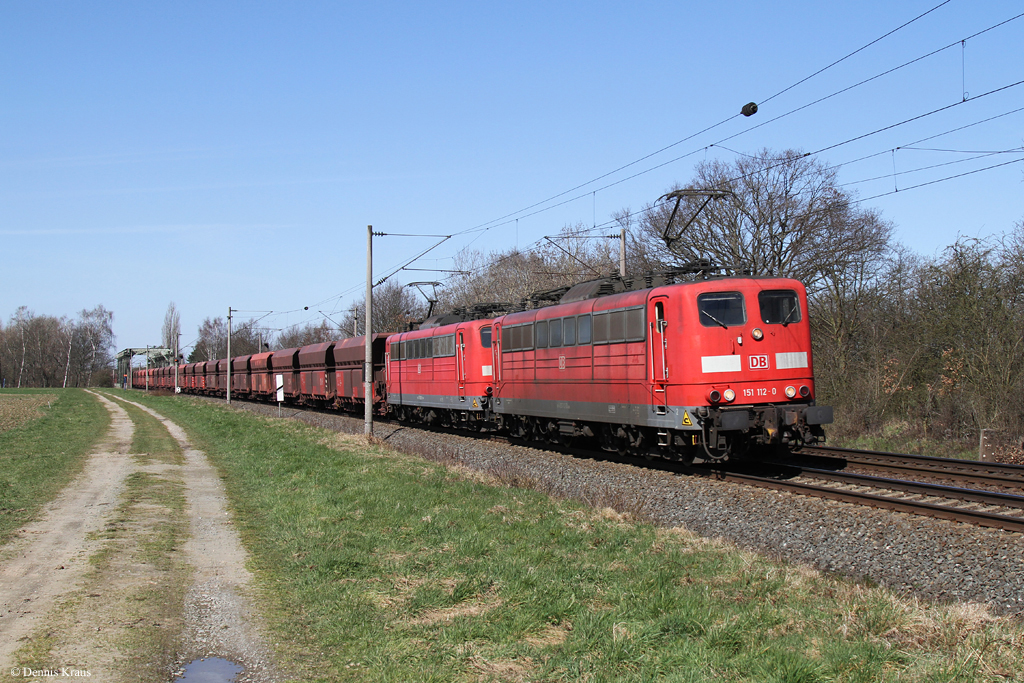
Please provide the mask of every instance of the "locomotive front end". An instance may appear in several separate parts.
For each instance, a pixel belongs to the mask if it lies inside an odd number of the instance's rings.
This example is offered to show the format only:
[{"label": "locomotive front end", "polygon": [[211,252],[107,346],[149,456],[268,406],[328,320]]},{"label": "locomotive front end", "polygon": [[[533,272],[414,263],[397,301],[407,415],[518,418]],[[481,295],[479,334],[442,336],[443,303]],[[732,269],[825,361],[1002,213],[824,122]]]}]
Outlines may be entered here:
[{"label": "locomotive front end", "polygon": [[802,284],[795,280],[780,278],[736,278],[708,282],[696,290],[688,306],[695,324],[687,326],[689,352],[688,394],[693,402],[705,452],[714,459],[740,454],[752,446],[780,445],[794,447],[824,440],[822,425],[832,422],[832,408],[815,404],[810,332],[806,311],[806,293]]}]

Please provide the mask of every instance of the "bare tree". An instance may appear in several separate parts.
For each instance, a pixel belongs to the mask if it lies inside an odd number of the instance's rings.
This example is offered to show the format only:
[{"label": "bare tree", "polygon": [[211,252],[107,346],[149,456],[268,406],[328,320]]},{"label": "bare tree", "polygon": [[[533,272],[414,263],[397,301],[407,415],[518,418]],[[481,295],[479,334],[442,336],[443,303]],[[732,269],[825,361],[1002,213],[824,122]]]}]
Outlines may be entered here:
[{"label": "bare tree", "polygon": [[161,334],[163,348],[176,349],[180,333],[180,312],[178,311],[174,302],[170,302],[166,311]]},{"label": "bare tree", "polygon": [[[780,275],[798,278],[813,290],[825,279],[850,267],[859,268],[866,258],[884,254],[893,228],[875,212],[858,208],[851,195],[838,186],[836,169],[793,150],[780,153],[763,150],[754,156],[744,156],[729,164],[718,160],[700,163],[688,186],[703,190],[721,190],[727,195],[707,202],[704,196],[684,196],[673,218],[674,201],[646,206],[637,236],[653,259],[668,264],[708,259],[717,265],[741,267],[756,275]],[[665,234],[674,239],[666,244]]]},{"label": "bare tree", "polygon": [[75,386],[88,386],[107,385],[111,382],[110,370],[113,365],[113,356],[115,344],[115,336],[113,332],[113,312],[107,310],[101,304],[93,309],[80,311],[75,334],[75,343],[79,345],[79,359],[76,364],[78,377],[75,381]]},{"label": "bare tree", "polygon": [[294,348],[336,340],[347,336],[330,324],[326,319],[316,324],[308,323],[287,328],[277,336],[275,343],[276,349]]},{"label": "bare tree", "polygon": [[[373,332],[393,332],[407,330],[410,322],[422,320],[426,312],[426,306],[418,300],[417,295],[405,287],[395,279],[390,279],[373,289]],[[348,337],[354,329],[361,335],[365,330],[365,297],[354,305],[342,320],[341,333]]]},{"label": "bare tree", "polygon": [[38,316],[23,306],[18,309],[1,335],[0,354],[0,367],[4,385],[31,386],[43,387],[109,385],[113,351],[112,313],[100,306],[92,310],[81,311],[77,320],[47,316]]},{"label": "bare tree", "polygon": [[224,318],[218,317],[214,318],[205,318],[198,330],[198,338],[188,358],[188,362],[197,362],[214,360],[225,358],[227,354],[227,325]]},{"label": "bare tree", "polygon": [[617,244],[604,233],[592,231],[581,225],[563,227],[558,235],[548,239],[538,249],[528,252],[512,249],[486,255],[478,251],[461,252],[456,257],[455,268],[466,273],[449,279],[448,285],[441,295],[438,308],[443,312],[479,303],[502,302],[517,306],[524,302],[534,293],[573,285],[583,281],[618,272]]}]

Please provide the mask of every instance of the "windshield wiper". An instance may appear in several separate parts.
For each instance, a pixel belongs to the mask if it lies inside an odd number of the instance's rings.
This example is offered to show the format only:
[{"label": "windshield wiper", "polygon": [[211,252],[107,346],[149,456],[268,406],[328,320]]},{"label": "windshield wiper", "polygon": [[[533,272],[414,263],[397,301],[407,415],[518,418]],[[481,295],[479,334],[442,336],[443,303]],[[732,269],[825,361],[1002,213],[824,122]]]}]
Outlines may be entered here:
[{"label": "windshield wiper", "polygon": [[794,306],[787,315],[781,324],[785,327],[787,327],[794,312],[798,311],[798,307]]},{"label": "windshield wiper", "polygon": [[701,310],[701,313],[709,318],[714,322],[722,326],[723,328],[728,329],[727,325],[705,310]]}]

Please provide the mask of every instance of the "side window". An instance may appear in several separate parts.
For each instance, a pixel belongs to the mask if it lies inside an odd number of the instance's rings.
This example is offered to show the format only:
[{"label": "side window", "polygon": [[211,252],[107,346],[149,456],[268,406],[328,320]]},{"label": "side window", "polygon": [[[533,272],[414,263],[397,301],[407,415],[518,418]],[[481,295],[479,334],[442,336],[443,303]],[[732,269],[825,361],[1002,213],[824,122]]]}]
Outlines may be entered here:
[{"label": "side window", "polygon": [[563,319],[563,346],[573,346],[576,342],[576,319],[571,317]]},{"label": "side window", "polygon": [[502,328],[502,352],[528,350],[533,349],[533,323]]},{"label": "side window", "polygon": [[626,312],[623,310],[609,312],[609,328],[608,341],[611,343],[625,341],[625,322]]},{"label": "side window", "polygon": [[609,314],[605,312],[593,314],[593,343],[597,344],[602,343],[607,343],[609,339]]},{"label": "side window", "polygon": [[577,318],[577,324],[578,328],[577,341],[579,345],[590,344],[592,340],[591,333],[591,316],[589,315],[582,315]]},{"label": "side window", "polygon": [[454,335],[446,335],[434,338],[434,357],[448,357],[454,355]]},{"label": "side window", "polygon": [[482,348],[491,348],[491,340],[492,328],[489,326],[480,329],[480,339]]},{"label": "side window", "polygon": [[779,324],[786,325],[801,321],[801,314],[798,298],[794,290],[767,290],[759,293],[758,297],[761,321],[766,324]]},{"label": "side window", "polygon": [[699,295],[697,299],[700,323],[706,327],[714,327],[719,326],[726,328],[733,326],[743,325],[746,321],[746,316],[743,295],[738,292],[713,292]]},{"label": "side window", "polygon": [[551,348],[562,346],[562,321],[559,319],[549,321],[549,340]]},{"label": "side window", "polygon": [[626,341],[643,341],[645,338],[645,311],[642,307],[626,310]]},{"label": "side window", "polygon": [[536,348],[546,348],[548,345],[548,321],[539,321],[535,323],[536,327]]}]

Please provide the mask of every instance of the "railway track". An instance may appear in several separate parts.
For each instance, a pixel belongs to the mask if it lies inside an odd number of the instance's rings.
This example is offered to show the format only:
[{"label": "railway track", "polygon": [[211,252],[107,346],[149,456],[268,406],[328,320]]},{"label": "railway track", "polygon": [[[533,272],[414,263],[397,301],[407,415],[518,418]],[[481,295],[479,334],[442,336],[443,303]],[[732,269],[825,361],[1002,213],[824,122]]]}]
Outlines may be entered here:
[{"label": "railway track", "polygon": [[900,475],[924,476],[949,480],[961,485],[982,486],[1019,491],[1024,490],[1024,466],[999,463],[934,457],[918,455],[831,447],[804,447],[794,455],[793,459],[785,461],[798,465],[807,462],[825,465],[820,469],[836,469],[852,465],[860,468]]},{"label": "railway track", "polygon": [[879,508],[1024,533],[1024,495],[980,490],[929,483],[885,478],[862,474],[850,474],[805,467],[793,467],[781,474],[766,476],[720,469],[708,470],[705,475],[716,479]]},{"label": "railway track", "polygon": [[[1024,534],[1024,467],[997,463],[986,463],[847,449],[814,449],[816,460],[840,460],[862,464],[877,463],[877,469],[930,477],[938,475],[964,483],[979,482],[1009,490],[995,491],[921,481],[881,477],[860,473],[850,473],[800,464],[800,459],[773,462],[764,461],[752,466],[693,465],[613,455],[602,451],[599,455],[588,450],[568,449],[575,455],[629,463],[641,466],[822,498],[1016,532]],[[830,453],[830,459],[821,455],[821,451]],[[809,455],[805,447],[799,455]]]},{"label": "railway track", "polygon": [[[616,456],[603,452],[599,455],[573,449],[573,454],[635,464],[641,466],[822,498],[1016,532],[1024,534],[1024,467],[1012,465],[836,448],[804,448],[794,459],[761,462],[753,466],[687,465]],[[953,480],[960,484],[982,484],[1003,489],[999,491],[838,471],[839,467],[851,463],[879,470],[929,478],[940,477]],[[831,462],[831,468],[812,467],[806,464],[806,460]]]}]

